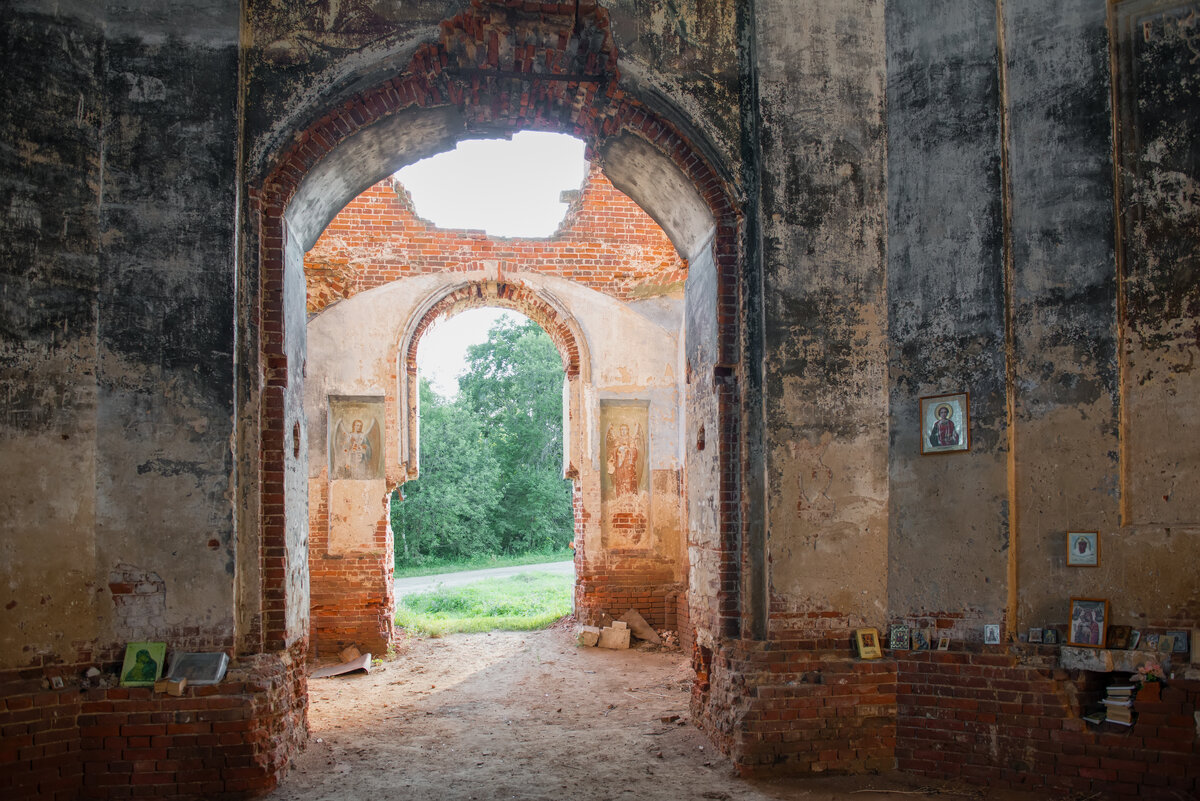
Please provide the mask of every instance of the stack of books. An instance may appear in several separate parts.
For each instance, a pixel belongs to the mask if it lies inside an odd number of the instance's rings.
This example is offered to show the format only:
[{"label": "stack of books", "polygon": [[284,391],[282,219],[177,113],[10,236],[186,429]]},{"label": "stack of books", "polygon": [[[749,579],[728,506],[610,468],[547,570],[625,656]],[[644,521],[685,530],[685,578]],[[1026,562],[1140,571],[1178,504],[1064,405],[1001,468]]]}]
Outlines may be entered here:
[{"label": "stack of books", "polygon": [[1107,688],[1107,696],[1101,701],[1105,706],[1105,721],[1127,726],[1132,725],[1133,720],[1132,713],[1132,704],[1135,686],[1131,685],[1112,685]]}]

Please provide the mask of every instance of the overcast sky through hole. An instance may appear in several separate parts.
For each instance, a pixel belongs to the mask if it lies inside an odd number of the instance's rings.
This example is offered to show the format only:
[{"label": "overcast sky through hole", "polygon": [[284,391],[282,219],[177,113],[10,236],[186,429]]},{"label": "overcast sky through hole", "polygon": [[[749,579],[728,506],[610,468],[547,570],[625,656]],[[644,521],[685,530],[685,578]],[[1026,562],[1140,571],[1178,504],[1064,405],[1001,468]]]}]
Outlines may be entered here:
[{"label": "overcast sky through hole", "polygon": [[[568,207],[559,199],[563,191],[582,187],[587,168],[583,142],[567,135],[528,131],[515,134],[511,140],[469,140],[458,143],[457,148],[405,167],[395,174],[411,195],[418,215],[440,227],[485,230],[489,235],[501,237],[544,238],[554,235]],[[423,334],[417,351],[419,374],[429,380],[437,393],[451,398],[458,392],[457,377],[466,366],[466,347],[486,340],[489,327],[503,315],[520,321],[522,315],[495,308],[470,310],[436,324]]]}]

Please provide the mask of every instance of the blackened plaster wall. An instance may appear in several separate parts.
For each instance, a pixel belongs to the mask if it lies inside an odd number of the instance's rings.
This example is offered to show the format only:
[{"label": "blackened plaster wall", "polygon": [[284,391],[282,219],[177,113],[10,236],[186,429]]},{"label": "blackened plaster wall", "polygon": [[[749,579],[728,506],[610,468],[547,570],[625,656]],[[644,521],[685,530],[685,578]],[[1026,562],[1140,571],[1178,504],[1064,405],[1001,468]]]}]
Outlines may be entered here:
[{"label": "blackened plaster wall", "polygon": [[69,659],[79,650],[112,649],[131,639],[171,638],[182,645],[231,645],[234,571],[231,472],[235,202],[237,191],[238,3],[213,3],[150,11],[50,7],[46,12],[26,3],[6,12],[6,113],[4,253],[5,403],[5,507],[19,516],[4,564],[8,610],[0,620],[3,665],[14,666],[46,654]]},{"label": "blackened plaster wall", "polygon": [[[917,623],[937,619],[969,639],[980,637],[982,621],[1005,623],[1012,640],[1026,629],[1065,623],[1070,596],[1109,598],[1113,623],[1140,626],[1194,623],[1196,598],[1187,555],[1196,553],[1197,505],[1179,503],[1178,487],[1198,481],[1191,431],[1197,420],[1189,389],[1197,341],[1183,320],[1194,296],[1195,226],[1187,227],[1195,184],[1195,136],[1179,122],[1182,108],[1197,108],[1183,38],[1172,26],[1194,4],[1125,2],[1112,7],[1085,0],[1052,6],[1008,0],[1000,4],[945,4],[934,11],[940,24],[930,27],[928,4],[892,2],[888,9],[890,456],[889,615]],[[920,456],[918,397],[957,391],[971,392],[971,452],[953,455]],[[1098,568],[1066,567],[1065,535],[1071,530],[1100,531],[1101,559]]]}]

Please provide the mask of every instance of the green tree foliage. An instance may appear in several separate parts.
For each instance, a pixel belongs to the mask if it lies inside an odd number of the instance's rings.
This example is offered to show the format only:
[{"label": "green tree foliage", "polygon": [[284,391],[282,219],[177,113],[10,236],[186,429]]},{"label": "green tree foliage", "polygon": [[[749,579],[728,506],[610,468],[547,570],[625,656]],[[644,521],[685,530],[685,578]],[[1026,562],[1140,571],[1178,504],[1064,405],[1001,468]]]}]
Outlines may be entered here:
[{"label": "green tree foliage", "polygon": [[459,378],[460,392],[454,401],[444,401],[422,381],[421,478],[404,486],[406,501],[392,505],[392,526],[396,534],[397,564],[410,564],[428,556],[452,558],[488,553],[514,554],[563,548],[573,536],[573,514],[570,483],[561,477],[563,445],[562,406],[563,373],[561,359],[551,340],[535,322],[500,321],[490,330],[487,342],[469,348],[467,371]]},{"label": "green tree foliage", "polygon": [[421,476],[419,480],[406,483],[403,488],[405,500],[398,503],[394,494],[391,509],[391,524],[394,532],[397,564],[418,564],[425,558],[452,559],[480,552],[496,552],[501,545],[492,520],[501,497],[496,488],[500,478],[500,467],[477,419],[461,406],[443,401],[423,379],[421,385]]},{"label": "green tree foliage", "polygon": [[569,482],[562,479],[563,430],[562,421],[563,372],[561,359],[549,336],[533,321],[516,322],[501,320],[491,329],[487,342],[468,348],[468,370],[460,380],[460,402],[486,422],[484,428],[501,468],[500,503],[493,520],[504,551],[514,553],[565,547],[573,533],[573,514]]}]

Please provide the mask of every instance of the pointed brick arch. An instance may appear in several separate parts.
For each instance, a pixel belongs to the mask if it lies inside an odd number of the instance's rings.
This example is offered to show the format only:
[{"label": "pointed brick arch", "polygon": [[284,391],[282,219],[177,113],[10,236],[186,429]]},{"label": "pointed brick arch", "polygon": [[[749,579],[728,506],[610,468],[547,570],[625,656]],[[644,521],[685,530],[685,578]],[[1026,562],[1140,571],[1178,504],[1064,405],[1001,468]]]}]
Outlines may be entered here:
[{"label": "pointed brick arch", "polygon": [[[469,10],[441,23],[439,41],[419,46],[404,73],[337,104],[296,135],[260,183],[249,191],[250,224],[257,236],[259,318],[257,327],[260,362],[258,493],[260,499],[261,619],[247,625],[261,647],[271,651],[289,647],[306,635],[296,609],[308,566],[294,552],[303,537],[305,509],[292,510],[293,476],[303,473],[286,433],[302,415],[303,337],[303,235],[289,230],[286,213],[303,181],[331,154],[371,126],[419,110],[451,108],[464,123],[456,138],[483,132],[501,135],[527,129],[557,131],[583,138],[594,151],[615,136],[638,138],[674,165],[706,205],[715,224],[711,248],[716,267],[717,366],[711,379],[719,416],[719,465],[720,591],[716,608],[706,610],[708,627],[730,634],[740,626],[740,435],[737,366],[739,362],[739,218],[732,189],[699,147],[676,127],[622,89],[607,12],[594,3],[580,3],[566,14],[558,3],[523,3],[518,7],[490,0],[476,0]],[[400,166],[384,154],[372,153],[371,175],[357,187],[340,186],[341,204]]]}]

